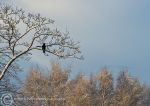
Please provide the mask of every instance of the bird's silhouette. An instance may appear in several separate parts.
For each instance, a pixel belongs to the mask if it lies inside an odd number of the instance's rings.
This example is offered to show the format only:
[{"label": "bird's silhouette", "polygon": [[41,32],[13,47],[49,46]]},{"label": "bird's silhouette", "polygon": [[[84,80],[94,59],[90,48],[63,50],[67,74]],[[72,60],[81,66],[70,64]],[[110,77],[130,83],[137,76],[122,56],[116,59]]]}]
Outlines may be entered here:
[{"label": "bird's silhouette", "polygon": [[42,46],[43,53],[45,53],[46,49],[46,44],[44,42]]}]

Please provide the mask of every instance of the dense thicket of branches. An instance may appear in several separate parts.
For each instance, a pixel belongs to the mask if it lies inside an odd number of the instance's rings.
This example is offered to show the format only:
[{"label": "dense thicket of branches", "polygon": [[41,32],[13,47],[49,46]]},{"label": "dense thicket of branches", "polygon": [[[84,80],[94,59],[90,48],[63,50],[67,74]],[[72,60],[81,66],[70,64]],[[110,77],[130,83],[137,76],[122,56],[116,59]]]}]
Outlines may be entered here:
[{"label": "dense thicket of branches", "polygon": [[[38,100],[32,99],[34,100],[21,101],[28,106],[39,106],[43,104],[47,106],[150,106],[150,88],[140,83],[138,79],[131,76],[125,71],[120,72],[119,76],[117,77],[117,81],[114,81],[111,72],[106,68],[100,71],[100,73],[95,76],[91,75],[90,77],[86,77],[82,74],[78,74],[74,79],[69,78],[70,72],[70,70],[63,70],[60,66],[59,64],[53,64],[53,66],[49,74],[45,75],[41,73],[42,72],[36,69],[31,71],[28,76],[25,82],[25,85],[23,91],[25,97],[30,97],[35,98]],[[37,98],[44,98],[44,100],[41,100]]]}]

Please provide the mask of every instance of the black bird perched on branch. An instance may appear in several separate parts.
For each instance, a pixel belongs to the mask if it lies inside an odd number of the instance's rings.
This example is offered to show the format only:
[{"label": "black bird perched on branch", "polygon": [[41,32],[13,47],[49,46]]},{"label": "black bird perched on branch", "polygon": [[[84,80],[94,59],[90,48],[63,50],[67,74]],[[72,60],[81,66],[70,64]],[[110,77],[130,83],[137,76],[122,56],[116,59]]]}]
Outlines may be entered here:
[{"label": "black bird perched on branch", "polygon": [[46,49],[46,44],[44,42],[42,46],[43,53],[45,53]]}]

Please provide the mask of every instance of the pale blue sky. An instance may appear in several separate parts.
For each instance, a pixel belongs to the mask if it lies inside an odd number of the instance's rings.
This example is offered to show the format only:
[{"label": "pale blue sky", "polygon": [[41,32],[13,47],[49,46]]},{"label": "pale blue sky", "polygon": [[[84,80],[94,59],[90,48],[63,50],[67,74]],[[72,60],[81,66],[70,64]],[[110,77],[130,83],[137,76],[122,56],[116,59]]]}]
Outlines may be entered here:
[{"label": "pale blue sky", "polygon": [[[125,67],[128,67],[130,73],[140,78],[144,82],[150,84],[149,78],[150,72],[150,0],[13,0],[14,4],[18,5],[26,10],[31,12],[40,13],[44,16],[53,18],[56,22],[56,26],[64,32],[66,28],[70,31],[70,35],[76,40],[81,42],[81,47],[85,60],[82,61],[78,60],[69,60],[61,61],[68,65],[71,64],[73,69],[73,73],[75,74],[81,71],[87,74],[92,72],[97,73],[102,67],[107,66],[112,70],[112,72],[116,74],[119,70]],[[53,59],[47,59],[47,57],[42,56],[38,56],[42,54],[37,54],[33,57],[32,61],[43,65],[44,63],[48,68],[49,62]],[[40,60],[43,59],[43,61]]]}]

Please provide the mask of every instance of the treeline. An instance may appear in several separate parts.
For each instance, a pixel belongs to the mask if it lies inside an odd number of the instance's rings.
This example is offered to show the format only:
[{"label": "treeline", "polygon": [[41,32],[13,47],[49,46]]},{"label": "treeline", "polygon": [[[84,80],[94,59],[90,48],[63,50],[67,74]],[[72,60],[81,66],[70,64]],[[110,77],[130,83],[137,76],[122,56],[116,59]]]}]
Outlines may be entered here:
[{"label": "treeline", "polygon": [[74,79],[70,78],[70,70],[65,70],[61,68],[60,64],[56,63],[52,65],[52,68],[47,75],[43,74],[41,70],[35,69],[31,70],[27,77],[25,81],[24,87],[22,89],[22,94],[24,95],[19,95],[19,97],[31,98],[30,99],[30,100],[19,101],[15,101],[16,103],[19,102],[19,103],[24,105],[25,106],[42,106],[40,105],[49,106],[150,106],[150,89],[148,86],[141,84],[139,80],[129,75],[128,72],[124,71],[120,72],[120,73],[115,81],[114,79],[111,72],[106,68],[102,70],[96,75],[92,75],[88,77],[87,77],[82,74],[78,74]]},{"label": "treeline", "polygon": [[[114,77],[109,69],[105,68],[95,75],[85,76],[84,74],[80,73],[73,78],[70,77],[71,72],[70,69],[62,69],[59,63],[53,63],[52,66],[51,70],[46,73],[47,74],[43,73],[42,69],[37,68],[33,69],[29,72],[27,77],[23,84],[18,82],[18,78],[15,82],[11,82],[11,78],[8,72],[7,74],[1,82],[0,80],[0,96],[1,98],[3,94],[11,94],[13,97],[13,102],[12,106],[150,106],[150,87],[141,83],[138,79],[132,76],[126,71],[121,71],[117,77],[118,78]],[[17,78],[17,75],[13,77],[13,78]],[[0,106],[4,106],[0,102]]]}]

